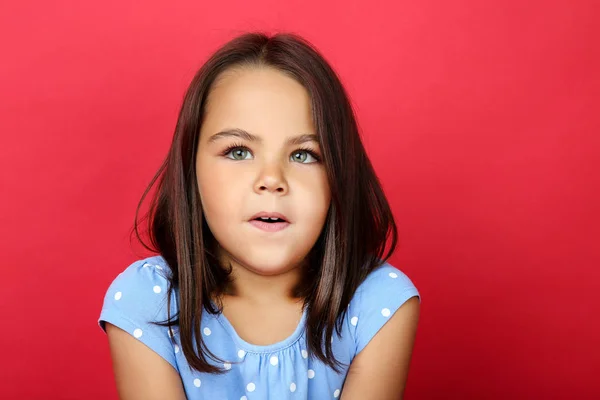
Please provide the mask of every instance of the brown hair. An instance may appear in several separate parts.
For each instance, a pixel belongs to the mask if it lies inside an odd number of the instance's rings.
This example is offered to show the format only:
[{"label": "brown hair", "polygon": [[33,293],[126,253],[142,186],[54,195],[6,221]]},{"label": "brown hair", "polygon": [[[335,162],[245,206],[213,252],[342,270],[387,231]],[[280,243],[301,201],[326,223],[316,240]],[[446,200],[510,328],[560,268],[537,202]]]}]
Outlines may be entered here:
[{"label": "brown hair", "polygon": [[[211,294],[223,293],[226,284],[230,283],[229,273],[218,263],[214,252],[215,240],[204,220],[195,171],[195,159],[207,96],[215,79],[224,71],[233,67],[272,67],[295,79],[305,87],[311,99],[311,108],[331,191],[331,203],[323,230],[309,254],[304,280],[297,290],[307,307],[306,332],[308,352],[336,371],[341,364],[333,355],[331,343],[334,326],[338,335],[349,303],[357,287],[371,271],[389,258],[397,244],[397,230],[390,207],[360,139],[357,123],[346,92],[336,74],[321,54],[305,39],[293,33],[279,33],[270,37],[266,33],[256,32],[241,35],[228,42],[214,53],[195,75],[185,95],[168,155],[145,191],[136,210],[134,229],[137,237],[147,249],[161,254],[172,270],[168,288],[168,320],[154,323],[161,326],[179,326],[181,348],[191,368],[201,372],[222,373],[227,371],[209,363],[207,357],[222,363],[206,346],[200,333],[200,324],[203,308],[212,314],[222,312],[211,305]],[[145,245],[138,232],[138,213],[143,200],[158,180],[158,187],[147,214],[149,235],[153,248]],[[176,288],[179,292],[177,315],[170,316],[171,295]],[[196,355],[194,343],[200,351]],[[389,238],[389,250],[385,250]]]}]

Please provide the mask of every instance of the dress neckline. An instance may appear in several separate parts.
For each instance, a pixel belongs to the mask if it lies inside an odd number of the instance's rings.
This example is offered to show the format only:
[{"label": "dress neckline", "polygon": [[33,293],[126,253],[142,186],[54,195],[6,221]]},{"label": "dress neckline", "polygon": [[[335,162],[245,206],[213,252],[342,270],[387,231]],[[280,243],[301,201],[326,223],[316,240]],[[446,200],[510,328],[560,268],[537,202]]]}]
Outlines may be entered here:
[{"label": "dress neckline", "polygon": [[[307,314],[307,307],[304,307],[300,320],[294,332],[286,338],[278,342],[267,345],[260,345],[249,343],[240,337],[231,323],[222,312],[217,313],[215,317],[235,342],[242,351],[253,353],[271,353],[280,351],[292,345],[299,340],[305,330]],[[216,304],[211,300],[212,307],[217,308]]]}]

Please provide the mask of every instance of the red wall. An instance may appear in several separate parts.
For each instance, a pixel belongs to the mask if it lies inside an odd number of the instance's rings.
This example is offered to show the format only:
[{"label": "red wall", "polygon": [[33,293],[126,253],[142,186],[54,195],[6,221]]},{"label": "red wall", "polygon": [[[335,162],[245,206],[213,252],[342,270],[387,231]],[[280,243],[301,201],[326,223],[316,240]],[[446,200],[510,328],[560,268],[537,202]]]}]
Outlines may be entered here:
[{"label": "red wall", "polygon": [[0,135],[2,277],[0,284],[2,319],[0,334],[2,399],[116,399],[106,338],[96,324],[105,290],[114,277],[133,260],[146,254],[130,247],[128,236],[139,197],[167,151],[183,93],[195,71],[210,52],[236,34],[255,29],[296,31],[315,43],[338,70],[355,104],[367,147],[391,201],[400,228],[401,246],[391,261],[411,277],[423,295],[422,314],[406,394],[406,399],[563,399],[600,397],[600,325],[596,316],[600,310],[600,147],[599,8],[594,1],[439,1],[311,1],[195,2],[54,1],[4,2],[0,7]]}]

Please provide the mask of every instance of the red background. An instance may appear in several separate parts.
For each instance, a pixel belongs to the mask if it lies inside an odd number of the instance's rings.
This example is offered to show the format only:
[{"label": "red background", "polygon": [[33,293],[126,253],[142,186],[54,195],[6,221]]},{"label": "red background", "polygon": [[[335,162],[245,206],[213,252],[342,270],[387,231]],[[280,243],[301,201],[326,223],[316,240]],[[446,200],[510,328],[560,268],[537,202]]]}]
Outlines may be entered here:
[{"label": "red background", "polygon": [[0,284],[2,316],[0,380],[2,399],[115,399],[116,395],[106,338],[96,324],[104,293],[113,278],[133,260],[146,255],[127,240],[138,199],[164,157],[170,143],[183,93],[195,71],[212,51],[236,34],[255,29],[295,31],[313,42],[338,71],[351,96],[369,152],[395,211],[402,242],[391,262],[410,276],[423,295],[422,314],[406,392],[406,399],[474,399],[591,398],[600,396],[600,326],[599,219],[600,149],[599,10],[594,1],[342,1],[130,2],[121,0],[98,2],[54,1],[3,2],[0,6],[0,138],[2,278]]}]

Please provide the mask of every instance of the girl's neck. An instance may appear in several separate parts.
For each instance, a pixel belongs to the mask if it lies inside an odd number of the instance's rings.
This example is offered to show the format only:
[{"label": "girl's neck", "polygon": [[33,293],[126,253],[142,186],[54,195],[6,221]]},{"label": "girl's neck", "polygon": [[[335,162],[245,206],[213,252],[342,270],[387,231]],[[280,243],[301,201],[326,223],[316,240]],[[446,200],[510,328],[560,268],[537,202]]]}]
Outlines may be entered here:
[{"label": "girl's neck", "polygon": [[296,303],[302,299],[294,296],[294,290],[301,281],[303,268],[301,264],[283,272],[266,275],[243,266],[233,260],[228,260],[223,260],[225,265],[231,264],[233,281],[222,296],[237,300],[243,300],[247,302],[258,306],[276,303]]}]

